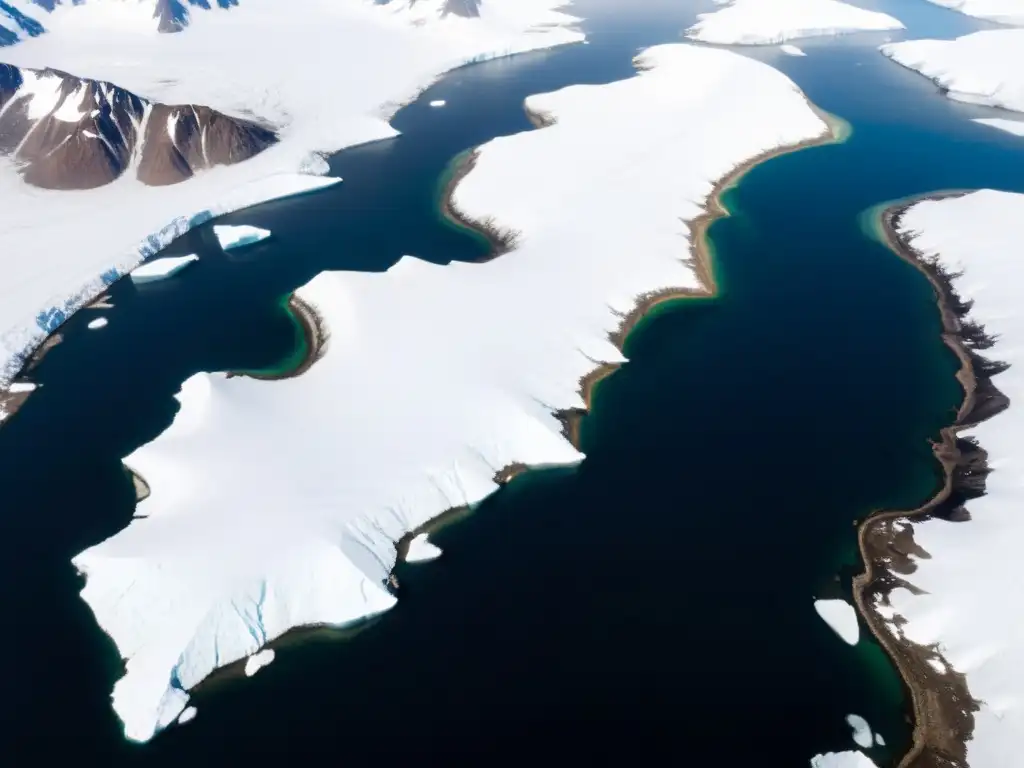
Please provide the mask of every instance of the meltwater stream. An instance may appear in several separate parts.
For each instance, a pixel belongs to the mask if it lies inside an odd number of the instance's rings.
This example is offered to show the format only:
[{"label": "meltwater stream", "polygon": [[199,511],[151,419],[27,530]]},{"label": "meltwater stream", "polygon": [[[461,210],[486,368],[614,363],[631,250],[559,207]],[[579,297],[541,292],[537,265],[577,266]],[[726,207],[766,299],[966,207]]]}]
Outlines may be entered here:
[{"label": "meltwater stream", "polygon": [[[629,364],[599,386],[581,436],[588,458],[579,468],[527,473],[435,538],[446,553],[437,563],[402,567],[403,598],[394,610],[358,633],[310,632],[280,646],[276,662],[250,681],[223,672],[196,693],[199,718],[140,747],[125,744],[107,698],[120,669],[117,652],[92,621],[69,559],[127,524],[134,501],[119,460],[170,424],[179,383],[198,370],[271,369],[295,353],[295,330],[280,298],[324,269],[384,270],[406,252],[438,262],[483,256],[482,243],[438,220],[437,187],[452,157],[495,136],[530,129],[520,104],[531,93],[631,76],[631,55],[642,46],[675,40],[696,12],[688,2],[584,0],[575,11],[588,17],[589,44],[478,65],[451,73],[395,118],[402,138],[342,152],[331,163],[346,183],[314,196],[264,205],[225,219],[270,228],[275,239],[236,254],[221,254],[206,226],[170,249],[201,254],[201,264],[162,284],[113,286],[111,309],[84,310],[65,327],[64,339],[32,374],[44,386],[0,433],[0,478],[7,502],[0,518],[0,607],[7,618],[0,648],[7,665],[0,748],[12,765],[40,764],[48,758],[103,759],[105,765],[218,764],[286,757],[362,765],[400,756],[602,755],[626,743],[642,761],[652,748],[681,764],[804,766],[815,752],[854,748],[845,715],[861,714],[887,742],[869,753],[882,766],[905,749],[910,733],[901,683],[875,643],[846,647],[814,614],[813,597],[845,595],[856,564],[854,522],[877,507],[913,507],[935,490],[938,474],[926,441],[951,420],[960,396],[931,291],[922,275],[861,233],[857,215],[878,202],[934,190],[986,186],[1024,191],[1024,141],[968,122],[984,110],[948,103],[928,82],[878,55],[879,35],[808,43],[806,59],[784,58],[774,48],[740,52],[769,59],[796,80],[815,103],[853,124],[849,141],[776,158],[751,171],[725,198],[732,215],[711,227],[719,297],[662,305],[627,340]],[[914,36],[963,34],[971,22],[919,0],[875,2],[904,20]],[[103,330],[85,327],[98,314],[110,319]]]}]

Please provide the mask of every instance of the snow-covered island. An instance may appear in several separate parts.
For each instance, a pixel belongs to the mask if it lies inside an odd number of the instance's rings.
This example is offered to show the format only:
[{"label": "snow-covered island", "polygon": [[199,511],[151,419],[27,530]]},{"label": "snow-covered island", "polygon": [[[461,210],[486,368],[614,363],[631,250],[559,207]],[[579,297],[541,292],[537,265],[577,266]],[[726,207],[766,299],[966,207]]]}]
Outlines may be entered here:
[{"label": "snow-covered island", "polygon": [[772,45],[799,38],[864,31],[880,31],[902,29],[904,25],[898,20],[886,14],[862,9],[839,0],[726,0],[721,9],[698,15],[698,22],[687,31],[687,37],[702,42],[727,45]]},{"label": "snow-covered island", "polygon": [[884,45],[880,51],[892,60],[933,80],[950,99],[1024,112],[1024,29],[999,29],[977,32],[951,40],[915,40]]},{"label": "snow-covered island", "polygon": [[[296,293],[330,335],[326,348],[311,340],[316,359],[303,374],[276,381],[203,373],[186,380],[178,396],[181,408],[169,430],[125,459],[151,490],[126,529],[73,558],[86,578],[83,596],[126,660],[126,673],[113,690],[113,704],[130,739],[145,740],[180,716],[190,690],[217,667],[239,661],[296,626],[351,623],[390,608],[397,599],[387,586],[402,538],[415,536],[446,510],[478,502],[496,489],[504,467],[576,463],[582,456],[566,438],[559,415],[587,406],[581,383],[598,367],[624,362],[613,340],[632,316],[662,298],[705,292],[701,231],[716,210],[714,196],[744,165],[784,149],[830,140],[829,126],[789,78],[765,64],[726,51],[680,44],[652,48],[637,58],[638,76],[604,86],[580,86],[528,98],[525,109],[544,118],[544,128],[494,140],[477,150],[472,168],[453,191],[452,207],[470,221],[489,221],[518,235],[515,252],[484,262],[438,266],[407,256],[385,273],[324,272]],[[252,473],[271,459],[275,471]]]},{"label": "snow-covered island", "polygon": [[948,430],[936,452],[948,473],[943,491],[915,514],[883,513],[861,527],[861,545],[871,573],[859,579],[859,606],[900,667],[913,692],[916,718],[915,747],[924,755],[941,755],[946,763],[981,768],[1001,768],[1019,763],[1020,735],[1024,730],[1024,613],[1014,600],[1024,539],[1022,478],[1024,467],[1017,424],[1024,421],[1024,314],[1019,276],[1024,227],[1024,195],[986,190],[899,205],[884,215],[887,238],[901,254],[925,268],[942,296],[948,342],[956,348],[964,365],[960,374],[967,394],[955,428]]},{"label": "snow-covered island", "polygon": [[[466,4],[442,0],[288,0],[288,13],[282,13],[280,0],[243,0],[221,3],[156,0],[89,0],[70,2],[9,0],[0,15],[0,134],[17,131],[17,143],[0,151],[0,246],[8,289],[0,295],[0,420],[22,401],[3,392],[32,352],[71,315],[185,231],[218,215],[274,198],[313,191],[341,180],[327,177],[323,155],[357,143],[395,136],[388,117],[444,72],[469,62],[583,40],[573,18],[557,10],[566,0],[485,0]],[[360,76],[337,78],[325,99],[322,72],[358,72]]]}]

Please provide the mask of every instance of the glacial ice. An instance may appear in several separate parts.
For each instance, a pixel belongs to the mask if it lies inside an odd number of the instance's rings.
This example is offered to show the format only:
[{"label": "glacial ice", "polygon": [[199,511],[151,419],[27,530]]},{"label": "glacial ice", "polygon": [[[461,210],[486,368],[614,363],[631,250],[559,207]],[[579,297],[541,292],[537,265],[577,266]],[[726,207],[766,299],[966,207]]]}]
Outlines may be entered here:
[{"label": "glacial ice", "polygon": [[842,640],[850,645],[856,645],[859,640],[859,627],[857,613],[853,606],[841,599],[819,599],[814,601],[814,608],[819,615]]},{"label": "glacial ice", "polygon": [[955,10],[968,15],[1004,24],[1024,26],[1024,0],[929,0],[935,4]]},{"label": "glacial ice", "polygon": [[429,102],[429,106],[436,108],[442,107],[446,105],[446,100],[433,100]]},{"label": "glacial ice", "polygon": [[251,677],[256,674],[259,670],[273,662],[275,655],[274,649],[264,649],[248,657],[244,666],[244,673],[247,677]]},{"label": "glacial ice", "polygon": [[976,118],[972,121],[981,124],[1001,130],[1015,135],[1024,137],[1024,120],[1011,120],[999,118]]},{"label": "glacial ice", "polygon": [[99,329],[105,327],[108,323],[108,319],[104,317],[98,317],[87,324],[87,329]]},{"label": "glacial ice", "polygon": [[131,273],[131,280],[136,283],[143,283],[171,277],[198,260],[198,256],[193,254],[180,257],[168,257],[151,260],[134,269]]},{"label": "glacial ice", "polygon": [[852,32],[901,29],[905,26],[893,17],[883,13],[865,10],[838,0],[731,0],[715,11],[699,14],[697,23],[687,30],[687,37],[702,42],[720,44],[759,45],[778,44],[792,39],[824,35],[833,35]]},{"label": "glacial ice", "polygon": [[[510,464],[548,465],[576,463],[582,456],[565,438],[554,410],[584,407],[579,380],[601,362],[625,362],[609,337],[640,297],[668,288],[702,289],[690,262],[690,222],[702,215],[716,180],[763,152],[823,137],[829,130],[789,78],[765,64],[728,51],[680,44],[651,48],[637,57],[640,75],[603,86],[579,86],[528,98],[526,108],[555,117],[550,127],[492,140],[478,151],[474,168],[455,189],[453,205],[474,220],[489,216],[520,235],[515,253],[485,262],[436,265],[406,256],[385,273],[323,272],[296,293],[318,310],[331,336],[325,354],[302,376],[272,382],[200,372],[182,384],[179,412],[168,431],[124,460],[151,486],[137,517],[124,530],[73,558],[86,580],[83,596],[126,660],[126,675],[114,686],[113,705],[131,739],[147,740],[187,704],[187,692],[215,669],[251,655],[293,627],[312,624],[343,625],[389,609],[396,601],[384,585],[396,561],[396,541],[448,509],[480,501],[496,488],[495,474]],[[275,472],[253,472],[273,456]]]},{"label": "glacial ice", "polygon": [[947,97],[960,101],[1024,112],[1024,29],[1000,29],[977,32],[951,40],[915,40],[884,45],[880,50],[892,60],[929,78],[946,91]]},{"label": "glacial ice", "polygon": [[[465,63],[582,40],[583,34],[571,28],[574,19],[556,10],[563,0],[488,0],[477,19],[441,15],[438,0],[377,5],[359,0],[288,0],[288,13],[281,12],[281,0],[247,0],[230,10],[196,13],[185,31],[162,35],[155,30],[152,0],[135,3],[105,1],[60,5],[46,17],[46,32],[3,49],[4,61],[21,67],[50,68],[111,82],[166,103],[199,104],[275,127],[282,141],[248,161],[207,170],[180,184],[152,187],[128,177],[86,193],[42,190],[28,186],[7,159],[0,159],[0,252],[10,289],[0,294],[0,388],[10,382],[34,348],[69,317],[115,281],[189,229],[216,216],[279,197],[310,192],[340,180],[308,175],[328,172],[322,155],[351,145],[397,135],[387,122],[389,115],[444,72]],[[332,83],[331,98],[324,98],[322,72],[360,72]],[[48,83],[34,85],[46,99]]]},{"label": "glacial ice", "polygon": [[270,237],[271,233],[267,230],[247,225],[219,225],[213,227],[214,233],[222,249],[226,251],[231,249],[235,249],[259,242]]},{"label": "glacial ice", "polygon": [[876,768],[875,763],[863,753],[855,751],[845,751],[836,753],[827,753],[815,756],[811,761],[811,768]]},{"label": "glacial ice", "polygon": [[807,55],[801,48],[791,44],[782,44],[779,49],[787,55],[800,57]]}]

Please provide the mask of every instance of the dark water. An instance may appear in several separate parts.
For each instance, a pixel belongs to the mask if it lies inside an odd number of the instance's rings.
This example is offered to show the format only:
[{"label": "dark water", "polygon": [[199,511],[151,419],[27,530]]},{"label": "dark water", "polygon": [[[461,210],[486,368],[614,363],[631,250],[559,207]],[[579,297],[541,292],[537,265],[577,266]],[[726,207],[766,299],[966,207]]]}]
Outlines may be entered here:
[{"label": "dark water", "polygon": [[[0,647],[6,666],[0,749],[17,766],[62,756],[146,765],[321,758],[362,765],[401,756],[518,755],[589,758],[626,745],[643,761],[652,749],[685,765],[805,766],[814,752],[853,748],[844,715],[864,715],[890,746],[871,752],[881,765],[899,753],[910,737],[899,680],[874,643],[844,646],[814,614],[813,597],[846,594],[856,560],[853,522],[877,507],[914,506],[933,492],[937,478],[927,441],[949,422],[960,398],[930,288],[922,276],[862,233],[857,214],[878,202],[932,190],[984,186],[1024,191],[1024,143],[964,120],[984,111],[949,103],[924,79],[898,68],[873,50],[881,36],[807,45],[805,60],[754,51],[787,71],[817,104],[853,124],[850,141],[778,158],[755,169],[725,199],[733,215],[711,227],[720,298],[662,306],[627,341],[630,364],[600,385],[581,434],[588,459],[578,468],[529,473],[435,537],[446,555],[433,564],[402,568],[403,599],[395,610],[355,636],[324,632],[282,647],[274,664],[250,681],[216,680],[195,695],[199,718],[138,748],[124,744],[107,698],[120,669],[116,651],[92,621],[69,558],[127,524],[134,504],[118,460],[168,426],[180,382],[196,371],[271,368],[295,352],[295,332],[280,297],[325,269],[383,270],[405,253],[439,262],[480,257],[483,244],[436,219],[436,188],[451,157],[492,137],[529,128],[520,104],[529,93],[627,77],[635,48],[672,39],[694,17],[692,5],[650,0],[629,9],[606,1],[589,3],[591,44],[476,66],[450,74],[394,120],[404,138],[343,152],[331,164],[346,183],[315,196],[268,204],[226,220],[271,228],[275,239],[235,255],[220,254],[207,227],[192,233],[171,251],[201,253],[201,263],[164,284],[113,286],[114,309],[83,311],[33,376],[45,385],[0,433],[0,482],[8,491],[0,526],[0,604],[7,624]],[[950,35],[970,28],[964,18],[909,0],[893,11],[921,34]],[[99,332],[84,327],[100,311],[111,323]],[[434,97],[449,100],[441,111],[425,106]]]}]

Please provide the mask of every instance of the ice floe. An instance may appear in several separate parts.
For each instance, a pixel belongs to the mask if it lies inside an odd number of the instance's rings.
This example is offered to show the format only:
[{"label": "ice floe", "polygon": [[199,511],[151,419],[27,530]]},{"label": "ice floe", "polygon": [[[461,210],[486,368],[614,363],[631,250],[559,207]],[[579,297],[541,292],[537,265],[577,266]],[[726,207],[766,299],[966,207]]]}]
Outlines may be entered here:
[{"label": "ice floe", "polygon": [[108,319],[104,317],[99,317],[92,320],[87,324],[87,329],[99,329],[105,327],[108,323]]},{"label": "ice floe", "polygon": [[815,756],[811,761],[811,768],[876,768],[875,763],[863,753],[855,751],[845,751],[836,753],[827,753]]},{"label": "ice floe", "polygon": [[214,233],[222,249],[227,250],[238,248],[257,243],[270,237],[270,231],[249,225],[220,225],[213,227]]},{"label": "ice floe", "polygon": [[807,55],[801,48],[791,44],[784,44],[780,46],[780,51],[786,54],[786,55],[799,57]]},{"label": "ice floe", "polygon": [[198,260],[198,256],[190,254],[185,256],[160,258],[149,261],[134,269],[131,273],[132,282],[142,283],[164,279],[174,275]]},{"label": "ice floe", "polygon": [[859,625],[856,611],[852,605],[843,599],[820,599],[814,601],[814,607],[819,615],[840,638],[850,645],[855,645],[859,640]]},{"label": "ice floe", "polygon": [[248,657],[244,666],[244,673],[247,677],[251,677],[256,674],[259,670],[272,663],[275,657],[275,651],[272,649],[264,649]]},{"label": "ice floe", "polygon": [[856,744],[863,748],[870,748],[873,744],[873,734],[869,724],[863,717],[855,714],[850,714],[846,716],[846,723],[851,727],[853,739]]},{"label": "ice floe", "polygon": [[438,547],[428,540],[427,534],[421,533],[411,539],[408,546],[408,550],[405,558],[406,562],[422,562],[435,559],[442,554],[442,550]]}]

